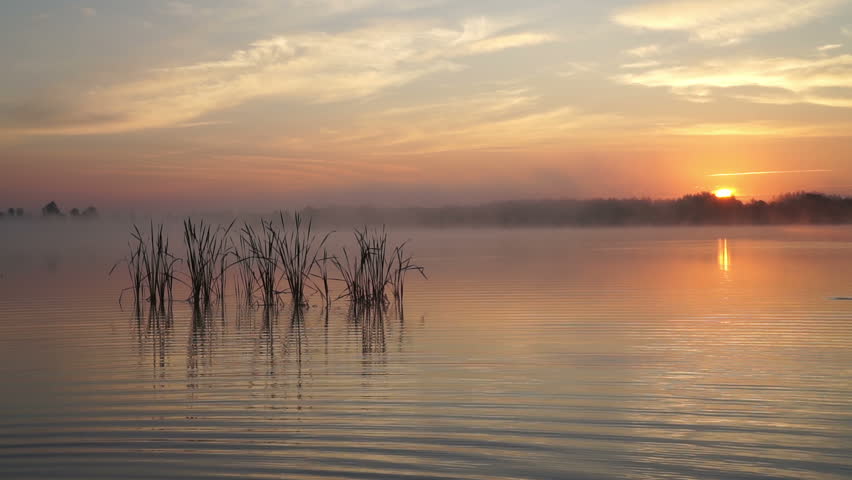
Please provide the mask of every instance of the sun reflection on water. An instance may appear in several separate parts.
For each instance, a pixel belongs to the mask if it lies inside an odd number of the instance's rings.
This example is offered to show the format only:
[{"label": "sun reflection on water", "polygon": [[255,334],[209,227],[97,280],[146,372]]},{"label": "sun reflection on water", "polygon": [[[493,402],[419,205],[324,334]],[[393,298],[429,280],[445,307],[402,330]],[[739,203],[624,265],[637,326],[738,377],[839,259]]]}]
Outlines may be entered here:
[{"label": "sun reflection on water", "polygon": [[729,272],[731,264],[729,252],[728,247],[728,243],[726,238],[722,238],[718,240],[717,256],[718,258],[719,269],[724,272]]}]

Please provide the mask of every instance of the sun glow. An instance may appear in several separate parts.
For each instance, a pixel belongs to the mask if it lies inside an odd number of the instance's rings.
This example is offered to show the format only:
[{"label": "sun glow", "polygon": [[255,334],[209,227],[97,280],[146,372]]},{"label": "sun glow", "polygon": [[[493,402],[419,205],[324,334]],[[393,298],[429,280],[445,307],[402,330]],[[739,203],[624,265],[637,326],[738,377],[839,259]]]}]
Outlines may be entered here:
[{"label": "sun glow", "polygon": [[717,190],[713,192],[716,197],[719,198],[730,198],[734,196],[735,192],[733,189],[727,188],[723,188]]}]

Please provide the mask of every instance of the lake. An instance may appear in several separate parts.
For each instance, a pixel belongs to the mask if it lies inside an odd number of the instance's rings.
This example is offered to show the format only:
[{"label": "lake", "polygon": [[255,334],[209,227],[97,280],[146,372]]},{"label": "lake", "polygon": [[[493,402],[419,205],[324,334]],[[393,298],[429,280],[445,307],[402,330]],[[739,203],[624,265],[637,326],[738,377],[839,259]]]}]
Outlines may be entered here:
[{"label": "lake", "polygon": [[[848,479],[852,475],[852,302],[837,297],[852,297],[852,227],[400,230],[394,237],[413,240],[410,247],[430,279],[409,278],[404,308],[353,316],[342,299],[326,311],[319,304],[297,315],[288,306],[274,311],[238,307],[234,300],[198,315],[185,302],[175,302],[172,315],[151,315],[117,299],[129,282],[123,270],[106,275],[127,246],[127,225],[113,223],[30,222],[0,222],[0,477],[11,479],[181,478],[394,479]],[[172,232],[172,248],[183,253],[179,231]],[[352,235],[338,231],[331,242],[347,243]]]}]

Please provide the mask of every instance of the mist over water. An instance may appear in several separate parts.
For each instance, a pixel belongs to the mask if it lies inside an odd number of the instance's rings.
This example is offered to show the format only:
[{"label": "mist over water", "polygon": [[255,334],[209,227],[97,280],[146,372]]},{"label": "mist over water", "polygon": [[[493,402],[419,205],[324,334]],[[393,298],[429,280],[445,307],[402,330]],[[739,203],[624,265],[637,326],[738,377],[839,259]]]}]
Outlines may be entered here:
[{"label": "mist over water", "polygon": [[[544,479],[563,478],[689,479],[770,478],[844,479],[852,476],[852,325],[852,303],[833,299],[852,294],[852,227],[763,227],[555,229],[393,229],[393,240],[406,240],[430,279],[410,278],[403,310],[353,315],[343,299],[325,311],[316,297],[301,315],[285,305],[276,311],[240,308],[234,300],[198,314],[185,302],[175,302],[172,314],[158,315],[117,304],[119,292],[130,283],[122,271],[106,276],[114,262],[126,253],[128,223],[106,222],[0,222],[0,476],[7,478],[207,478],[220,476],[302,478]],[[330,239],[330,249],[351,241],[351,231],[340,228]],[[169,225],[172,248],[182,254],[178,224]]]}]

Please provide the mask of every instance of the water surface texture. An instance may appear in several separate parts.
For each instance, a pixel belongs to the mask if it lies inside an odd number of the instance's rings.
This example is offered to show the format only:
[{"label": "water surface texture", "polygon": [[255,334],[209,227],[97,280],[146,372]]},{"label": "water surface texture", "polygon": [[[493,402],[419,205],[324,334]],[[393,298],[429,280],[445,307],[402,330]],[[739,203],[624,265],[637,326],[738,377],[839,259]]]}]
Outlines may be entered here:
[{"label": "water surface texture", "polygon": [[[126,241],[124,225],[3,224],[0,229],[0,477],[12,479],[63,478],[512,479],[777,479],[844,479],[852,477],[852,303],[838,298],[852,296],[852,228],[576,229],[401,231],[431,279],[409,281],[404,309],[353,316],[341,300],[327,312],[317,306],[301,312],[238,308],[233,302],[195,315],[185,303],[175,303],[172,314],[156,315],[117,304],[118,292],[128,283],[124,275],[105,276]],[[349,234],[337,233],[334,242],[346,242]]]}]

